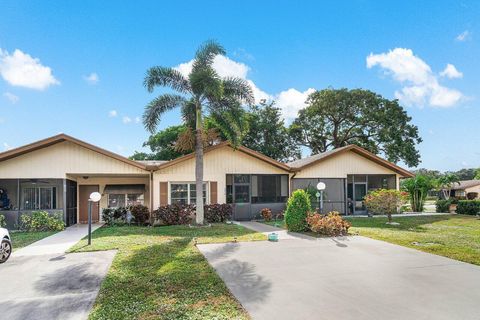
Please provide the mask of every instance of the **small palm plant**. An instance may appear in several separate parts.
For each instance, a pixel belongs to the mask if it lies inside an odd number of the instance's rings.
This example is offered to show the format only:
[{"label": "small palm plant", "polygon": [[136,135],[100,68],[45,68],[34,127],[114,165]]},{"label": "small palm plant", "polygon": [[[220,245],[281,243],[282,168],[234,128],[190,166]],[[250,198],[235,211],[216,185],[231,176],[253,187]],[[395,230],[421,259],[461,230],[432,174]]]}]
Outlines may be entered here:
[{"label": "small palm plant", "polygon": [[243,112],[242,104],[252,105],[254,101],[253,92],[246,80],[233,77],[221,78],[212,66],[214,59],[217,55],[225,55],[226,53],[223,47],[214,41],[206,41],[196,52],[191,71],[187,78],[174,68],[158,66],[149,69],[144,81],[144,85],[150,93],[157,87],[168,87],[177,93],[165,93],[152,100],[145,108],[143,116],[143,124],[148,131],[154,133],[160,121],[161,116],[166,112],[176,108],[180,108],[184,120],[187,125],[195,126],[194,140],[195,158],[196,202],[196,224],[204,224],[203,181],[203,151],[206,133],[204,129],[203,120],[206,114],[215,122],[215,126],[220,129],[225,137],[235,146],[239,144],[244,130],[242,118]]},{"label": "small palm plant", "polygon": [[452,188],[453,188],[455,184],[460,184],[458,177],[454,174],[450,174],[446,173],[448,174],[443,175],[436,180],[436,184],[438,189],[442,192],[443,197],[445,200],[449,200]]}]

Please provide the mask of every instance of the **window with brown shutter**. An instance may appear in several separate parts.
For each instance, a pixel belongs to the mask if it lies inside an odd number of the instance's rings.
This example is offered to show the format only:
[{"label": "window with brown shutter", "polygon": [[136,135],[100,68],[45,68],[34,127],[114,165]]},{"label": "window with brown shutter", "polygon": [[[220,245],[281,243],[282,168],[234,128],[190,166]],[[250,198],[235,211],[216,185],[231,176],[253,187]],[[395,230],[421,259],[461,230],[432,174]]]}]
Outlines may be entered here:
[{"label": "window with brown shutter", "polygon": [[211,181],[210,184],[210,202],[211,204],[215,204],[218,203],[217,194],[217,182],[215,181]]},{"label": "window with brown shutter", "polygon": [[160,182],[160,205],[163,206],[168,204],[168,182]]}]

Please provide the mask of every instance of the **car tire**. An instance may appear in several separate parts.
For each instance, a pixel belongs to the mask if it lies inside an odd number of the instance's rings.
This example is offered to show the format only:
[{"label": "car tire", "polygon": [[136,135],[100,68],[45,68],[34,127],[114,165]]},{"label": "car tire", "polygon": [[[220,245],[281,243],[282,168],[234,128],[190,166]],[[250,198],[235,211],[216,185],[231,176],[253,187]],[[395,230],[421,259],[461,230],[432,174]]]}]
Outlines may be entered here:
[{"label": "car tire", "polygon": [[2,239],[0,246],[0,264],[6,262],[10,256],[12,251],[12,245],[9,239]]}]

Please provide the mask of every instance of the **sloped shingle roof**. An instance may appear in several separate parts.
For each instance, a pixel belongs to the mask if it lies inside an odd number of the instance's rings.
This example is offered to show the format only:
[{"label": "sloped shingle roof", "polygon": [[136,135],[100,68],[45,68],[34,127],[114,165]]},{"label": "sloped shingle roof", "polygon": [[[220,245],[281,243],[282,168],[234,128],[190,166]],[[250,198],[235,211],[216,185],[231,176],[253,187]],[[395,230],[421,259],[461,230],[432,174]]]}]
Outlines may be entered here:
[{"label": "sloped shingle roof", "polygon": [[467,188],[473,187],[479,185],[480,185],[480,180],[462,180],[464,181],[459,181],[459,184],[457,183],[454,184],[452,188],[454,190],[463,190]]}]

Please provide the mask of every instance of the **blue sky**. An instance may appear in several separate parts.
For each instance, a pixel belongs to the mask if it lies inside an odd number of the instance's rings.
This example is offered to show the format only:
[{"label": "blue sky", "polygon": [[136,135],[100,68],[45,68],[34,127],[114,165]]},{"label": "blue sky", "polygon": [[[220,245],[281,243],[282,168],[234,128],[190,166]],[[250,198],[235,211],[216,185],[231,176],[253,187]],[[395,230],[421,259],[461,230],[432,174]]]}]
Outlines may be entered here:
[{"label": "blue sky", "polygon": [[[367,88],[390,98],[399,98],[418,127],[424,141],[419,147],[422,158],[421,167],[444,170],[455,170],[464,167],[480,167],[480,136],[478,130],[480,115],[480,3],[475,1],[421,1],[332,1],[328,2],[258,1],[208,1],[185,3],[149,1],[49,1],[0,1],[0,149],[4,150],[63,132],[124,155],[130,155],[141,147],[148,135],[136,118],[141,116],[144,107],[155,95],[147,93],[142,84],[146,69],[154,65],[177,66],[190,60],[199,44],[208,39],[216,39],[226,47],[229,59],[217,61],[217,67],[225,74],[233,74],[247,78],[256,86],[256,95],[278,100],[288,121],[302,105],[303,99],[311,90],[329,87]],[[161,128],[181,122],[178,112],[171,112],[162,119]]]}]

